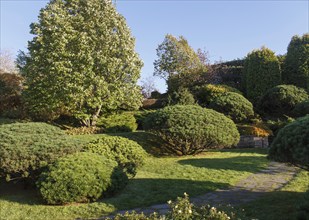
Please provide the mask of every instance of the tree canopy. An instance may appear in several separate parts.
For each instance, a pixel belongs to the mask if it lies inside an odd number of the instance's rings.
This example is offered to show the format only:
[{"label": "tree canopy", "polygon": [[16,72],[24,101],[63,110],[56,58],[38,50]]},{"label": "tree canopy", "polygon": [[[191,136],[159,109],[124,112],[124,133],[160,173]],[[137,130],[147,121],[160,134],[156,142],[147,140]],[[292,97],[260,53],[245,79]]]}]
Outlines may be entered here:
[{"label": "tree canopy", "polygon": [[136,84],[140,74],[142,63],[134,49],[136,40],[132,37],[124,17],[117,12],[110,0],[51,0],[45,8],[41,10],[37,23],[31,24],[31,33],[35,35],[28,45],[29,55],[18,58],[24,62],[21,66],[21,73],[25,76],[26,89],[23,95],[31,113],[41,119],[52,119],[57,117],[61,114],[71,114],[80,119],[86,126],[94,125],[100,113],[121,109],[137,109],[141,104],[142,95],[139,88]]}]

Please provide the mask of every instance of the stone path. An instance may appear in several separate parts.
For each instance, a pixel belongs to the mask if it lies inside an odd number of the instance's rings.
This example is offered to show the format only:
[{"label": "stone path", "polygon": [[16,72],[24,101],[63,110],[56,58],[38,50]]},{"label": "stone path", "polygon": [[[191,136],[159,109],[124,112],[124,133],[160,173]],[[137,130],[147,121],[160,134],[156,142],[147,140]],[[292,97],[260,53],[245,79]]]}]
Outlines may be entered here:
[{"label": "stone path", "polygon": [[[201,195],[190,199],[190,201],[196,205],[201,205],[210,204],[215,206],[219,204],[229,204],[233,205],[233,206],[252,201],[258,198],[264,194],[268,192],[274,191],[280,189],[292,179],[297,172],[298,168],[286,165],[286,164],[274,162],[270,162],[269,166],[265,170],[261,170],[260,172],[253,174],[239,182],[234,186],[224,190],[218,190]],[[130,210],[124,210],[116,212],[123,214],[128,211],[129,212],[135,211],[139,213],[149,214],[155,212],[162,214],[165,214],[168,210],[169,206],[166,204],[159,204],[144,208],[138,208]]]}]

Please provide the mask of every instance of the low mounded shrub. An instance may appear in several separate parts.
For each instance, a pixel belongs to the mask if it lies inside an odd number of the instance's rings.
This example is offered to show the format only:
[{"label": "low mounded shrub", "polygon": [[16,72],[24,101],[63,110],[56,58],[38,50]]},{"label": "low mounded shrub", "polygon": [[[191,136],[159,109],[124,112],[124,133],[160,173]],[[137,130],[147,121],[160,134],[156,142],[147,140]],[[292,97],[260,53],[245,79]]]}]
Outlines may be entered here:
[{"label": "low mounded shrub", "polygon": [[228,92],[217,96],[214,100],[210,103],[209,108],[213,109],[224,114],[231,119],[236,122],[240,122],[245,121],[253,117],[254,115],[253,104],[240,94],[232,92]]},{"label": "low mounded shrub", "polygon": [[139,110],[141,111],[136,111],[134,114],[134,116],[136,120],[138,127],[137,129],[139,130],[143,130],[143,122],[147,116],[155,111],[156,110]]},{"label": "low mounded shrub", "polygon": [[207,85],[195,87],[193,92],[196,100],[197,100],[198,104],[205,107],[206,106],[208,106],[214,99],[223,94],[229,92],[233,92],[242,95],[242,93],[238,90],[235,88],[225,85],[220,84],[216,85],[212,84],[207,84]]},{"label": "low mounded shrub", "polygon": [[85,202],[94,201],[101,197],[104,192],[107,192],[110,187],[118,187],[114,185],[113,176],[116,176],[117,181],[119,181],[119,176],[122,176],[126,182],[126,176],[117,171],[117,164],[115,161],[107,159],[102,156],[93,153],[85,152],[81,152],[64,157],[57,160],[44,171],[42,172],[38,181],[37,182],[37,186],[43,199],[49,204],[63,204],[75,202]]},{"label": "low mounded shrub", "polygon": [[302,166],[309,169],[309,115],[302,118],[300,118],[282,128],[272,143],[269,152],[269,158],[281,162],[287,162]]},{"label": "low mounded shrub", "polygon": [[222,114],[210,109],[206,109],[199,106],[185,105],[186,106],[178,105],[166,107],[151,114],[144,120],[144,128],[162,138],[166,143],[166,150],[175,154],[182,155],[195,154],[204,151],[209,148],[228,147],[237,145],[240,137],[235,124],[233,121]]},{"label": "low mounded shrub", "polygon": [[0,176],[4,177],[8,180],[24,178],[26,177],[35,179],[39,173],[41,168],[54,161],[58,158],[75,152],[80,151],[81,147],[80,143],[68,136],[59,128],[43,123],[36,123],[30,122],[28,123],[22,123],[4,124],[0,125],[0,171]]},{"label": "low mounded shrub", "polygon": [[137,128],[137,124],[134,115],[130,113],[121,113],[119,114],[113,114],[106,117],[102,116],[98,121],[97,125],[102,127],[103,128],[105,132],[109,133],[126,132],[131,132],[136,130]]},{"label": "low mounded shrub", "polygon": [[272,132],[269,128],[266,128],[258,125],[242,124],[241,125],[237,125],[238,130],[241,136],[242,135],[251,135],[259,137],[267,137],[274,134]]},{"label": "low mounded shrub", "polygon": [[135,176],[138,167],[142,166],[147,155],[144,149],[138,144],[136,142],[123,137],[113,136],[105,136],[92,142],[83,148],[86,151],[95,153],[117,161],[118,165],[130,176]]},{"label": "low mounded shrub", "polygon": [[277,116],[284,115],[291,115],[291,111],[295,108],[296,105],[308,99],[309,99],[309,97],[306,91],[293,85],[281,85],[271,88],[264,94],[260,100],[258,105],[261,112],[265,114],[273,115]]},{"label": "low mounded shrub", "polygon": [[293,110],[292,113],[293,116],[297,117],[301,117],[306,115],[309,114],[309,100],[306,100],[302,102],[297,104]]},{"label": "low mounded shrub", "polygon": [[172,92],[168,97],[168,105],[194,105],[196,103],[194,97],[187,88],[181,88],[176,91]]}]

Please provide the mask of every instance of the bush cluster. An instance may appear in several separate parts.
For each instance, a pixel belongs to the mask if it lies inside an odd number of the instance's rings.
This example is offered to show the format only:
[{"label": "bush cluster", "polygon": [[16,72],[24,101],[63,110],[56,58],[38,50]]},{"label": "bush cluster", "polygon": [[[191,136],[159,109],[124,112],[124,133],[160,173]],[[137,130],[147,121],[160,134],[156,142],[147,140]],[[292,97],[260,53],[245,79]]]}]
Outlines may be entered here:
[{"label": "bush cluster", "polygon": [[296,105],[292,112],[292,115],[295,117],[301,117],[306,115],[309,114],[309,99],[307,100],[306,100],[297,104]]},{"label": "bush cluster", "polygon": [[276,161],[285,162],[289,162],[295,164],[300,165],[308,169],[309,169],[309,115],[302,118],[300,118],[282,128],[272,143],[269,152],[269,158]]},{"label": "bush cluster", "polygon": [[16,179],[27,177],[35,179],[40,171],[41,168],[54,161],[58,158],[79,151],[81,147],[79,143],[68,136],[59,128],[43,123],[37,123],[32,122],[28,123],[22,123],[4,124],[0,125],[0,140],[1,138],[0,147],[0,177],[6,177],[7,180]]},{"label": "bush cluster", "polygon": [[166,141],[166,150],[175,154],[182,155],[195,154],[204,151],[208,148],[221,147],[228,147],[236,145],[239,141],[239,134],[233,121],[222,114],[210,109],[206,109],[199,106],[184,105],[175,105],[166,107],[151,114],[144,120],[144,128],[149,131],[150,131],[159,136]]},{"label": "bush cluster", "polygon": [[135,142],[126,138],[114,136],[105,136],[92,142],[85,146],[84,150],[104,156],[107,158],[117,161],[118,165],[122,168],[127,175],[131,176],[135,176],[138,167],[142,166],[147,155],[147,154],[141,146]]},{"label": "bush cluster", "polygon": [[103,128],[105,132],[109,133],[126,132],[131,132],[136,130],[137,128],[137,124],[134,115],[130,113],[121,113],[119,114],[114,114],[107,116],[102,116],[98,121],[97,126],[99,126]]},{"label": "bush cluster", "polygon": [[194,97],[187,88],[179,88],[178,90],[174,91],[170,94],[169,93],[168,100],[168,105],[193,105],[196,103]]},{"label": "bush cluster", "polygon": [[280,85],[275,87],[268,90],[262,97],[259,102],[259,110],[265,114],[274,115],[291,115],[292,110],[294,109],[296,105],[308,99],[309,99],[309,97],[306,91],[293,85]]},{"label": "bush cluster", "polygon": [[250,101],[249,101],[244,97],[241,95],[237,93],[232,92],[228,92],[222,94],[218,96],[210,103],[209,108],[213,109],[224,114],[236,122],[241,122],[249,119],[254,116],[254,113],[253,106]]},{"label": "bush cluster", "polygon": [[[97,154],[87,152],[83,152],[70,155],[59,159],[49,166],[45,171],[41,173],[40,177],[37,183],[40,193],[45,201],[49,204],[63,204],[75,202],[85,202],[94,201],[101,197],[103,193],[107,191],[111,186],[116,187],[113,183],[113,178],[118,179],[123,178],[126,182],[126,176],[121,174],[121,172],[117,171],[117,164],[115,161],[107,159]],[[116,178],[112,176],[116,174]]]},{"label": "bush cluster", "polygon": [[241,136],[242,135],[251,135],[259,137],[267,137],[274,134],[273,133],[269,128],[266,128],[258,125],[242,124],[239,125],[237,125],[238,130]]}]

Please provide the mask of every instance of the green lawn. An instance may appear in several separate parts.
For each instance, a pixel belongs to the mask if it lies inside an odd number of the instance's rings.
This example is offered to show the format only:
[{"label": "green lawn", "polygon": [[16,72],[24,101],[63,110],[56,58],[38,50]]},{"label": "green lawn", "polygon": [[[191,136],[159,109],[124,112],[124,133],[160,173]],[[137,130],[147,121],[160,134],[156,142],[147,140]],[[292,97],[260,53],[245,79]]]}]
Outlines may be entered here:
[{"label": "green lawn", "polygon": [[[111,198],[102,199],[94,203],[88,204],[75,204],[64,206],[52,206],[44,205],[35,190],[25,189],[21,186],[1,182],[0,199],[0,217],[6,219],[73,219],[79,217],[97,217],[108,214],[114,211],[124,209],[147,206],[158,203],[165,203],[167,200],[174,199],[178,196],[182,196],[185,191],[192,197],[196,195],[205,193],[220,188],[225,188],[234,184],[239,180],[257,171],[266,167],[268,163],[265,156],[266,151],[253,149],[247,150],[215,150],[197,156],[175,157],[167,156],[161,157],[157,157],[155,153],[156,143],[152,136],[142,132],[137,132],[128,134],[118,134],[135,140],[145,147],[147,146],[147,151],[155,154],[149,156],[145,164],[138,172],[137,176],[129,182],[127,186],[123,191]],[[77,136],[75,137],[87,141],[98,137],[101,135],[86,135],[84,136]]]}]

